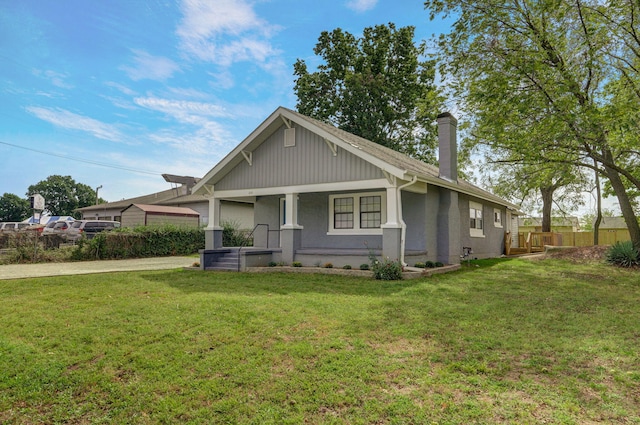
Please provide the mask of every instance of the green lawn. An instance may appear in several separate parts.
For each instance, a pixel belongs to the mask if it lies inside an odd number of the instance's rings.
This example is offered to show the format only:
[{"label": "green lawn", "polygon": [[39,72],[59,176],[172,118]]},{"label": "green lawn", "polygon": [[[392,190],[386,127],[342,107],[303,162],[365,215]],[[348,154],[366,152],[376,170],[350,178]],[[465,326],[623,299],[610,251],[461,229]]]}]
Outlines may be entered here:
[{"label": "green lawn", "polygon": [[207,273],[195,271],[162,271],[0,281],[0,423],[21,424],[167,423],[316,424],[539,424],[640,423],[640,273],[598,264],[574,264],[557,260],[514,260],[479,261],[456,273],[409,281],[388,282],[328,275]]}]

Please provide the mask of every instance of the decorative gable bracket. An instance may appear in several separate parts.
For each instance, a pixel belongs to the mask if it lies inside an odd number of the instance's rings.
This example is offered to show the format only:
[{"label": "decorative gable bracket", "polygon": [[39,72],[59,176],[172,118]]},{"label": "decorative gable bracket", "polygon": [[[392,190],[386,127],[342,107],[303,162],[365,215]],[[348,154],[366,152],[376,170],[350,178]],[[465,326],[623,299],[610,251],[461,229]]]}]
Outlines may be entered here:
[{"label": "decorative gable bracket", "polygon": [[252,165],[252,152],[244,151],[245,150],[241,151],[241,152],[244,158],[251,167]]},{"label": "decorative gable bracket", "polygon": [[290,129],[292,128],[292,124],[291,121],[284,117],[285,116],[280,115],[280,117],[284,123],[287,128]]},{"label": "decorative gable bracket", "polygon": [[396,185],[397,187],[397,180],[396,176],[392,175],[392,174],[385,170],[382,170],[383,173],[390,185],[395,187]]},{"label": "decorative gable bracket", "polygon": [[334,143],[326,139],[324,139],[325,142],[331,151],[333,156],[337,156],[337,145]]}]

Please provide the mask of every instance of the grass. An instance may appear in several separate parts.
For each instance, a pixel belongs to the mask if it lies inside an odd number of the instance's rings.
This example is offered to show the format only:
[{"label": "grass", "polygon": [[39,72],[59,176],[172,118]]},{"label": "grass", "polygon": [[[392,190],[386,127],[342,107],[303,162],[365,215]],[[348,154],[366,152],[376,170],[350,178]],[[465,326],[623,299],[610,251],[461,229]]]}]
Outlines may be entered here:
[{"label": "grass", "polygon": [[637,272],[599,264],[574,264],[557,260],[531,261],[514,259],[476,262],[455,273],[419,280],[387,282],[331,275],[206,273],[195,271],[162,271],[0,281],[0,423],[94,424],[105,423],[154,424],[162,423],[319,424],[537,424],[640,423],[640,280]]}]

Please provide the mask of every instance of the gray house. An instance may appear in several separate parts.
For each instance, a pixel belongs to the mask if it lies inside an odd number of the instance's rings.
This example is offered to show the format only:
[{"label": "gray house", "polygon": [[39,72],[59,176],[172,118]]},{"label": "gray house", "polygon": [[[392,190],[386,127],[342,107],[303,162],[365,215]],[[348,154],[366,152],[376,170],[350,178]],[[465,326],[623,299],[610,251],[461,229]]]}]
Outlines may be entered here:
[{"label": "gray house", "polygon": [[505,237],[517,212],[516,206],[457,177],[456,119],[446,112],[438,117],[440,169],[288,109],[280,107],[199,181],[191,193],[205,196],[209,202],[206,248],[201,254],[201,268],[213,268],[226,257],[238,255],[238,251],[222,246],[222,230],[219,224],[220,206],[224,201],[251,202],[254,206],[254,247],[242,249],[237,260],[240,268],[265,264],[270,261],[289,263],[298,261],[305,265],[331,262],[336,266],[351,265],[355,267],[368,261],[369,252],[411,265],[428,260],[459,264],[463,248],[470,247],[477,258],[495,257],[503,254]]}]

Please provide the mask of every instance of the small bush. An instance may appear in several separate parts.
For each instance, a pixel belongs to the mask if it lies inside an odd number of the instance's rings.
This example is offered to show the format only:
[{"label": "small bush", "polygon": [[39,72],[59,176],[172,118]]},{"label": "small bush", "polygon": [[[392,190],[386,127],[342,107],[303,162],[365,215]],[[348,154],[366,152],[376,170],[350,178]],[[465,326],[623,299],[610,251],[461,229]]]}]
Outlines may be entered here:
[{"label": "small bush", "polygon": [[329,262],[326,263],[322,266],[325,268],[333,268],[333,264]]},{"label": "small bush", "polygon": [[302,263],[298,261],[295,261],[291,263],[292,267],[302,267]]},{"label": "small bush", "polygon": [[426,268],[425,263],[420,262],[416,262],[418,263],[415,263],[414,267],[419,268]]},{"label": "small bush", "polygon": [[633,245],[632,241],[627,241],[623,242],[618,242],[610,247],[606,253],[606,261],[611,264],[621,267],[632,267],[640,265],[640,252]]},{"label": "small bush", "polygon": [[388,257],[383,260],[378,260],[372,252],[370,252],[369,256],[371,263],[371,269],[374,273],[374,277],[379,280],[398,280],[402,279],[402,274],[403,268],[401,263],[397,260],[390,260]]},{"label": "small bush", "polygon": [[425,267],[428,268],[433,268],[435,267],[435,263],[434,262],[429,260],[425,262]]},{"label": "small bush", "polygon": [[445,265],[441,262],[438,261],[434,263],[435,267],[442,267]]},{"label": "small bush", "polygon": [[347,270],[351,270],[352,268],[352,266],[348,264],[346,265],[345,266],[344,264],[343,269]]},{"label": "small bush", "polygon": [[366,271],[370,269],[369,264],[365,263],[364,263],[359,266],[360,271],[361,270],[362,270]]},{"label": "small bush", "polygon": [[268,267],[276,267],[277,265],[277,263],[273,261],[271,261],[268,263]]},{"label": "small bush", "polygon": [[232,247],[251,246],[253,241],[248,240],[244,232],[240,229],[240,225],[237,221],[231,220],[221,221],[220,225],[222,226],[223,230],[222,234],[223,244],[224,247]]}]

